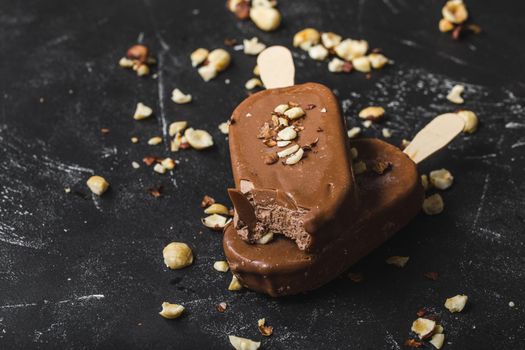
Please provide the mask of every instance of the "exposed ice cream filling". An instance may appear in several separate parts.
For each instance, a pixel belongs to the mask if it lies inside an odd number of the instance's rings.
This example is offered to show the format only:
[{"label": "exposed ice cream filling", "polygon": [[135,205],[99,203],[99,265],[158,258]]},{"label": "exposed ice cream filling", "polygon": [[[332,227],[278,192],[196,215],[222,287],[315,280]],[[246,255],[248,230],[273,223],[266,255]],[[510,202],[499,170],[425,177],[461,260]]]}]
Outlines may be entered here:
[{"label": "exposed ice cream filling", "polygon": [[304,250],[310,245],[311,239],[311,235],[305,230],[304,225],[305,220],[308,210],[296,206],[292,199],[282,192],[275,190],[268,190],[252,189],[245,193],[235,190],[228,190],[235,208],[234,225],[239,236],[244,240],[250,243],[255,243],[260,239],[270,232],[274,234],[282,235],[293,240],[297,245],[300,250]]}]

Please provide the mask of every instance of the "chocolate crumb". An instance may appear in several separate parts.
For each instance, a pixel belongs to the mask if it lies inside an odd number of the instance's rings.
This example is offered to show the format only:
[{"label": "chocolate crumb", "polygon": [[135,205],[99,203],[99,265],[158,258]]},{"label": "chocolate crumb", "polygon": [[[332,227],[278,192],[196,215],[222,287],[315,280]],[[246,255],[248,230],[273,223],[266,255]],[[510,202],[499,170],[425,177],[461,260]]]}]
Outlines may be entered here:
[{"label": "chocolate crumb", "polygon": [[406,346],[413,348],[419,348],[424,344],[421,342],[417,341],[413,339],[407,339],[404,344]]},{"label": "chocolate crumb", "polygon": [[205,195],[202,200],[200,206],[201,208],[205,208],[215,203],[215,199],[208,195]]},{"label": "chocolate crumb", "polygon": [[307,110],[311,110],[315,108],[317,106],[314,104],[308,104],[305,109]]},{"label": "chocolate crumb", "polygon": [[348,73],[352,71],[353,69],[353,64],[351,62],[347,61],[345,61],[343,65],[342,70],[343,72]]},{"label": "chocolate crumb", "polygon": [[154,156],[146,156],[143,158],[143,162],[148,166],[150,166],[156,162],[160,161],[159,160],[159,158]]},{"label": "chocolate crumb", "polygon": [[390,162],[383,161],[379,161],[372,165],[372,170],[379,175],[382,175],[392,167],[392,163]]},{"label": "chocolate crumb", "polygon": [[348,274],[348,276],[352,282],[359,283],[363,281],[364,279],[362,273],[352,273],[352,272]]},{"label": "chocolate crumb", "polygon": [[158,198],[160,197],[163,190],[163,186],[161,185],[157,186],[155,186],[151,188],[148,189],[148,193],[153,196],[153,197]]},{"label": "chocolate crumb", "polygon": [[452,32],[452,38],[455,40],[459,40],[463,29],[463,27],[462,25],[458,25]]},{"label": "chocolate crumb", "polygon": [[427,311],[427,309],[426,308],[422,308],[416,312],[416,314],[418,317],[422,317],[426,315]]},{"label": "chocolate crumb", "polygon": [[269,153],[271,154],[267,154],[264,159],[265,164],[269,165],[273,164],[277,162],[279,158],[276,153]]},{"label": "chocolate crumb", "polygon": [[105,135],[109,133],[110,131],[110,129],[108,128],[101,128],[100,130],[103,135]]},{"label": "chocolate crumb", "polygon": [[436,281],[438,278],[438,273],[436,272],[426,272],[425,271],[424,276],[427,278],[431,280]]},{"label": "chocolate crumb", "polygon": [[225,38],[224,40],[224,44],[227,46],[231,47],[237,44],[237,40],[233,38]]},{"label": "chocolate crumb", "polygon": [[271,139],[268,139],[262,142],[268,147],[273,147],[277,145],[277,142],[275,140]]},{"label": "chocolate crumb", "polygon": [[217,311],[222,313],[225,312],[226,308],[227,308],[227,304],[224,302],[219,303],[216,307],[216,309]]},{"label": "chocolate crumb", "polygon": [[235,8],[235,16],[239,19],[244,20],[248,18],[249,18],[250,10],[250,4],[246,1],[242,1],[238,3]]}]

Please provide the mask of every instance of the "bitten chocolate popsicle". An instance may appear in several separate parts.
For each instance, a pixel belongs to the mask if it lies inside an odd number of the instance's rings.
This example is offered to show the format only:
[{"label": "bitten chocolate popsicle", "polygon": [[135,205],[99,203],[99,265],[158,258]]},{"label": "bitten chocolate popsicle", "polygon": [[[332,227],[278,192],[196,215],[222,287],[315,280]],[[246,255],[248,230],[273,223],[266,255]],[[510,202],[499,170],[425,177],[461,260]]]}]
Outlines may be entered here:
[{"label": "bitten chocolate popsicle", "polygon": [[[275,296],[293,294],[314,289],[333,279],[352,264],[389,238],[419,212],[423,198],[423,193],[415,163],[405,154],[395,147],[378,140],[360,140],[353,143],[368,168],[377,170],[359,175],[356,183],[352,174],[350,154],[344,127],[336,99],[328,88],[320,84],[308,83],[300,85],[267,90],[253,95],[240,104],[234,112],[230,129],[230,148],[233,172],[236,188],[229,191],[235,210],[234,222],[226,227],[223,246],[232,271],[245,287]],[[265,72],[278,73],[265,82],[266,87],[293,85],[293,75],[284,69],[286,64],[268,66],[281,68],[268,70],[259,62],[264,82]],[[286,49],[272,47],[277,58],[281,62],[292,59]],[[453,138],[446,133],[433,146],[441,148]],[[413,147],[411,152],[425,158],[432,150]],[[445,118],[454,124],[459,133],[462,128],[455,119]],[[435,135],[435,127],[425,133]],[[284,81],[278,77],[288,77]]]}]

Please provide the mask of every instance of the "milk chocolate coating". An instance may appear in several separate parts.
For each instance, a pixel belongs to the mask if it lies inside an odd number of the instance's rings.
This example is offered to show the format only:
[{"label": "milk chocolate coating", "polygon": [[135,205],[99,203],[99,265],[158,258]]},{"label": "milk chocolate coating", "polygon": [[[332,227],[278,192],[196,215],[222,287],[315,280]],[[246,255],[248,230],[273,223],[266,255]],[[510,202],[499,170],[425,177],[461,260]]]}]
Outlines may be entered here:
[{"label": "milk chocolate coating", "polygon": [[[229,193],[236,210],[234,224],[238,231],[239,238],[252,243],[268,231],[291,238],[300,249],[312,253],[323,250],[327,243],[337,238],[343,228],[352,224],[356,217],[357,195],[349,157],[349,149],[344,126],[336,98],[326,86],[314,83],[309,83],[291,87],[261,91],[249,97],[236,108],[232,115],[232,123],[229,130],[230,150],[234,180],[238,190]],[[287,148],[269,147],[256,137],[265,122],[271,122],[272,113],[277,105],[289,103],[299,104],[307,115],[297,120],[303,128],[295,142],[302,146],[314,144],[299,163],[292,165],[286,165],[279,161],[273,164],[265,164],[265,157]],[[240,192],[242,180],[250,181],[254,188],[250,193],[244,194]],[[256,216],[248,214],[253,210]],[[281,192],[271,194],[277,189]]]},{"label": "milk chocolate coating", "polygon": [[[357,261],[384,242],[405,225],[420,211],[424,195],[415,164],[396,147],[376,139],[352,140],[351,145],[357,148],[360,160],[365,161],[369,170],[378,162],[391,162],[391,167],[381,175],[368,171],[357,176],[356,197],[354,204],[358,209],[358,217],[347,227],[336,227],[338,231],[332,234],[333,239],[327,242],[322,249],[311,253],[299,249],[292,240],[280,237],[264,245],[247,243],[238,235],[232,223],[225,228],[223,247],[231,269],[245,287],[274,296],[290,295],[315,289],[335,278]],[[302,182],[299,186],[306,187],[309,182]],[[317,192],[314,187],[308,192]],[[330,167],[325,171],[333,171]],[[236,157],[237,161],[242,158]]]}]

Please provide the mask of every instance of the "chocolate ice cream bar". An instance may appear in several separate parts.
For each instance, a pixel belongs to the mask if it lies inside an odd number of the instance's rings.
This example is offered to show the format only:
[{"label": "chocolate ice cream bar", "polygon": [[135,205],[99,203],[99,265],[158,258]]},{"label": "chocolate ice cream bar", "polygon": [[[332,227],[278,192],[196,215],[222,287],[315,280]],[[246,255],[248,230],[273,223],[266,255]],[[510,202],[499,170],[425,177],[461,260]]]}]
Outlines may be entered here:
[{"label": "chocolate ice cream bar", "polygon": [[233,229],[245,244],[254,244],[269,233],[286,237],[296,244],[298,250],[313,253],[321,250],[330,242],[336,239],[357,217],[358,204],[356,188],[352,174],[348,145],[343,122],[336,98],[328,88],[320,84],[309,83],[290,87],[266,90],[253,95],[240,104],[233,113],[229,134],[231,160],[236,189],[228,190],[235,208]]},{"label": "chocolate ice cream bar", "polygon": [[[384,242],[413,218],[420,210],[424,194],[419,178],[415,163],[396,147],[376,139],[353,140],[351,145],[358,150],[359,159],[367,164],[367,171],[356,176],[357,183],[354,189],[356,196],[352,205],[359,213],[344,227],[339,227],[329,235],[333,238],[316,252],[309,252],[300,249],[292,240],[282,237],[278,237],[268,244],[251,244],[242,239],[233,224],[226,226],[223,245],[226,256],[232,270],[243,285],[253,290],[276,296],[295,294],[317,288],[335,278],[354,263]],[[240,178],[236,176],[236,183],[239,184]],[[311,186],[309,191],[316,191]],[[389,167],[385,170],[385,163]]]}]

